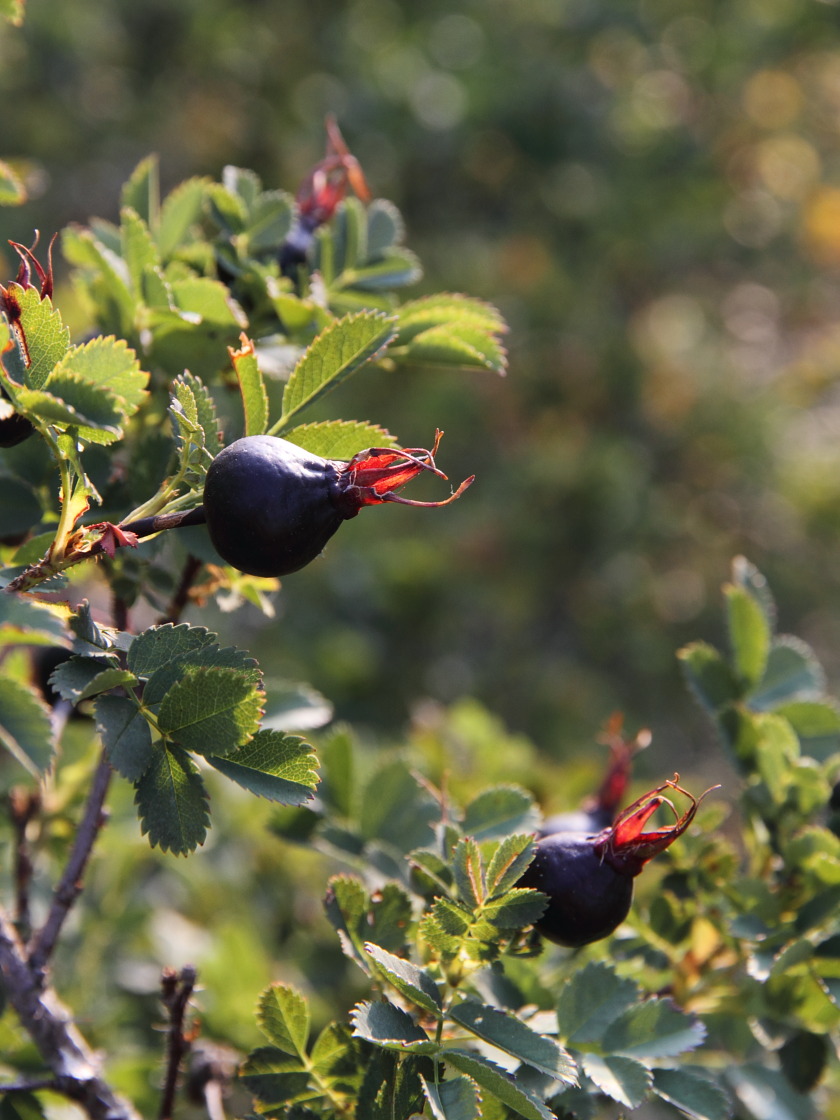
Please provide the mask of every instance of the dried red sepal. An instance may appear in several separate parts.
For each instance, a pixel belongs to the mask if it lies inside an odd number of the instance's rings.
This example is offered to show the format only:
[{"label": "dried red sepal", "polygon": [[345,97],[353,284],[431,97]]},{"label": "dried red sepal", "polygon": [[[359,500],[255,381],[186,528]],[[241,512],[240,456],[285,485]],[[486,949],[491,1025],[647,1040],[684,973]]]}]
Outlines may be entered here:
[{"label": "dried red sepal", "polygon": [[[8,241],[20,258],[20,263],[14,284],[21,289],[38,289],[40,299],[51,298],[53,291],[53,276],[52,249],[58,234],[53,235],[47,250],[47,268],[43,267],[34,254],[40,235],[37,229],[31,249],[15,241]],[[18,296],[11,284],[7,286],[0,285],[0,309],[4,312],[11,327],[16,331],[24,350],[27,364],[29,363],[28,348],[20,323],[21,309]],[[33,270],[38,280],[38,284],[32,282]]]},{"label": "dried red sepal", "polygon": [[619,712],[612,715],[607,722],[600,740],[609,746],[610,756],[607,771],[592,804],[586,808],[600,810],[612,819],[621,803],[630,778],[633,759],[638,752],[650,744],[651,736],[649,729],[641,729],[632,740],[628,738],[622,732],[623,714]]},{"label": "dried red sepal", "polygon": [[371,195],[360,165],[347,147],[334,117],[330,115],[326,119],[327,145],[325,158],[316,165],[300,186],[296,197],[301,221],[312,231],[329,220],[350,188],[363,202],[369,202]]},{"label": "dried red sepal", "polygon": [[[638,874],[649,860],[669,847],[690,825],[700,804],[709,792],[720,786],[709,787],[698,799],[679,785],[679,774],[645,794],[622,811],[612,826],[604,830],[594,841],[595,852],[615,869],[633,875]],[[664,805],[674,814],[674,823],[645,832],[646,824],[658,809]],[[663,795],[664,790],[672,790],[689,798],[691,803],[681,816],[669,798]]]},{"label": "dried red sepal", "polygon": [[395,492],[426,470],[446,480],[446,474],[437,467],[434,460],[443,432],[437,429],[433,449],[393,449],[371,448],[359,453],[348,462],[333,462],[339,473],[339,504],[344,517],[354,516],[363,506],[392,502],[420,507],[435,508],[450,504],[462,494],[474,480],[474,475],[463,481],[457,489],[446,498],[436,501],[421,501],[405,498]]}]

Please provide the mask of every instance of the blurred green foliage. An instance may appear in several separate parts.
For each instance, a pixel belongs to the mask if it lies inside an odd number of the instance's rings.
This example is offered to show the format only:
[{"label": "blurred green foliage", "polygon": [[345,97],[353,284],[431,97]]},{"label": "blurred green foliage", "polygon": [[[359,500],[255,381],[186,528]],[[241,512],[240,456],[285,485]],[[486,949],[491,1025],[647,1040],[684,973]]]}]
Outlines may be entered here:
[{"label": "blurred green foliage", "polygon": [[553,753],[587,740],[608,711],[618,707],[655,727],[654,741],[683,756],[701,736],[678,687],[674,650],[700,633],[716,638],[715,592],[732,553],[744,552],[765,570],[777,591],[786,625],[806,635],[836,677],[840,587],[833,560],[840,522],[836,395],[840,186],[837,181],[840,38],[833,4],[768,0],[582,3],[578,0],[464,0],[418,5],[394,0],[291,3],[172,0],[145,3],[29,0],[24,26],[0,28],[1,154],[39,166],[41,191],[21,207],[0,210],[0,237],[20,240],[96,214],[113,220],[119,186],[142,156],[159,152],[164,185],[232,163],[255,168],[268,186],[292,187],[322,155],[324,114],[334,111],[375,192],[398,203],[427,274],[414,291],[465,290],[498,303],[511,324],[511,376],[505,381],[379,376],[341,390],[344,415],[373,414],[410,444],[444,427],[451,477],[479,476],[457,517],[437,519],[434,540],[406,510],[353,524],[323,562],[287,582],[279,620],[251,643],[263,663],[311,680],[336,702],[339,714],[390,728],[401,726],[418,697],[447,703],[471,693]]}]

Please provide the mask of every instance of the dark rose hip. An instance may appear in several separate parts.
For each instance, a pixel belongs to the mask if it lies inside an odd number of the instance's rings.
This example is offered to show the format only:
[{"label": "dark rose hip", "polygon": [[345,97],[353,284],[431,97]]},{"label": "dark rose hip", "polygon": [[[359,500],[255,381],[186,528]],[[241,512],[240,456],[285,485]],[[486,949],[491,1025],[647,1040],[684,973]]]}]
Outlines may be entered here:
[{"label": "dark rose hip", "polygon": [[[517,885],[536,889],[548,896],[549,906],[536,924],[537,930],[548,939],[563,946],[578,947],[606,937],[616,929],[627,916],[632,900],[634,880],[651,858],[663,851],[686,830],[693,819],[700,801],[678,785],[679,777],[673,779],[650,791],[623,811],[612,825],[592,835],[564,831],[539,838],[534,859]],[[660,828],[643,831],[654,812],[664,804],[674,813],[674,823]],[[672,790],[688,797],[692,803],[681,816],[668,798],[662,794],[664,790]]]},{"label": "dark rose hip", "polygon": [[433,461],[441,435],[439,431],[433,448],[400,450],[372,448],[355,455],[349,462],[325,459],[281,438],[267,435],[246,436],[222,450],[208,469],[204,493],[204,514],[213,545],[227,563],[245,573],[263,577],[280,576],[299,570],[319,555],[343,521],[355,516],[363,506],[393,502],[417,506],[438,507],[455,500],[473,480],[468,478],[446,500],[422,503],[401,497],[395,492],[425,470],[446,478]]}]

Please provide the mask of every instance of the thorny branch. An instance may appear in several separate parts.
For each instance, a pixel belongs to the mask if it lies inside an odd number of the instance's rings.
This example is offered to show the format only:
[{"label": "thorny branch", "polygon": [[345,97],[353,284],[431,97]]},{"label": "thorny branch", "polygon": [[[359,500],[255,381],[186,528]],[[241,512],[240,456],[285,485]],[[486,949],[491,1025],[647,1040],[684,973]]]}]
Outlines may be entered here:
[{"label": "thorny branch", "polygon": [[10,791],[8,799],[11,822],[15,837],[14,858],[15,905],[14,920],[21,938],[28,938],[31,931],[31,920],[29,898],[29,891],[33,870],[32,852],[28,834],[29,824],[37,815],[42,804],[39,792],[17,787]]},{"label": "thorny branch", "polygon": [[0,973],[7,996],[24,1028],[32,1039],[46,1065],[53,1073],[52,1086],[68,1098],[78,1103],[93,1120],[139,1120],[138,1115],[129,1103],[121,1099],[101,1076],[96,1056],[76,1027],[70,1012],[60,1001],[52,988],[43,986],[42,977],[31,968],[23,945],[7,915],[0,908]]},{"label": "thorny branch", "polygon": [[79,825],[73,847],[63,874],[54,892],[53,902],[45,922],[33,939],[29,956],[29,967],[34,975],[42,973],[52,953],[66,918],[82,887],[81,880],[97,836],[107,816],[104,804],[113,771],[104,752],[94,775],[84,815]]},{"label": "thorny branch", "polygon": [[171,1120],[180,1070],[184,1058],[189,1051],[196,1034],[195,1025],[191,1024],[185,1031],[184,1022],[186,1010],[197,980],[197,971],[192,965],[185,965],[179,974],[172,968],[164,969],[161,979],[161,999],[170,1016],[167,1037],[167,1056],[166,1073],[158,1120]]}]

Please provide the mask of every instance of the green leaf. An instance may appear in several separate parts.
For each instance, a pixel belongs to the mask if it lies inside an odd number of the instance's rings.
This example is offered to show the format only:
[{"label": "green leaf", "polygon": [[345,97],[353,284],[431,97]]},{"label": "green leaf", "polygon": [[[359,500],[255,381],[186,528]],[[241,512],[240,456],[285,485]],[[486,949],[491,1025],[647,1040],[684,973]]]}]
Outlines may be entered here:
[{"label": "green leaf", "polygon": [[547,899],[545,895],[535,890],[527,888],[510,889],[502,895],[494,898],[483,905],[480,916],[494,927],[501,930],[522,928],[535,922],[541,917],[547,907]]},{"label": "green leaf", "polygon": [[373,260],[393,246],[403,242],[405,230],[403,219],[397,207],[390,201],[383,199],[375,199],[367,206],[367,245],[368,259]]},{"label": "green leaf", "polygon": [[215,328],[228,327],[243,331],[247,326],[247,320],[242,310],[230,295],[228,289],[219,281],[206,277],[195,276],[171,281],[173,297],[178,310],[189,313],[191,325],[205,324]]},{"label": "green leaf", "polygon": [[266,729],[262,729],[247,743],[223,758],[208,753],[207,760],[220,772],[254,794],[284,805],[300,805],[310,800],[318,781],[317,760],[310,744],[300,737]]},{"label": "green leaf", "polygon": [[650,999],[624,1012],[608,1026],[602,1037],[601,1043],[604,1051],[622,1054],[640,1059],[671,1057],[701,1045],[707,1031],[702,1022],[685,1014],[666,999]]},{"label": "green leaf", "polygon": [[247,227],[245,231],[250,255],[256,255],[277,250],[291,228],[294,211],[294,202],[291,196],[283,191],[277,190],[263,192],[256,198],[250,210]]},{"label": "green leaf", "polygon": [[[69,331],[48,297],[41,299],[36,288],[23,288],[15,282],[7,285],[7,299],[13,300],[20,312],[18,331],[14,334],[19,345],[4,353],[3,362],[12,377],[32,391],[42,388],[53,369],[63,358],[69,347]],[[19,335],[21,331],[24,339],[21,349]]]},{"label": "green leaf", "polygon": [[696,1072],[685,1067],[677,1069],[657,1069],[653,1071],[653,1089],[659,1096],[696,1120],[727,1120],[731,1113],[731,1107],[727,1094],[703,1072]]},{"label": "green leaf", "polygon": [[449,1011],[449,1017],[478,1037],[549,1076],[570,1085],[577,1084],[577,1073],[575,1063],[569,1054],[551,1038],[537,1033],[515,1016],[472,1000],[466,1000],[452,1006]]},{"label": "green leaf", "polygon": [[519,787],[508,785],[493,787],[482,792],[467,805],[461,827],[463,832],[477,840],[502,839],[512,834],[537,831],[540,824],[540,815],[531,795]]},{"label": "green leaf", "polygon": [[246,436],[263,434],[268,427],[269,411],[269,402],[264,382],[254,350],[253,344],[243,336],[241,350],[229,350],[237,378],[243,403]]},{"label": "green leaf", "polygon": [[765,672],[755,691],[749,696],[749,705],[756,710],[769,710],[780,704],[801,699],[818,699],[824,694],[826,686],[825,674],[818,660],[809,646],[795,636],[783,635],[775,639],[770,650]]},{"label": "green leaf", "polygon": [[[0,205],[22,205],[27,199],[27,191],[24,182],[12,166],[0,159]],[[14,4],[14,0],[3,0],[7,6],[5,11],[0,7],[0,14],[7,14],[9,9],[8,5]],[[18,0],[22,10],[23,0]]]},{"label": "green leaf", "polygon": [[489,895],[499,894],[514,887],[532,861],[535,849],[535,843],[532,835],[526,834],[509,835],[497,846],[490,860],[485,873],[487,891]]},{"label": "green leaf", "polygon": [[787,1039],[778,1052],[782,1069],[788,1081],[801,1093],[808,1093],[816,1089],[824,1076],[832,1051],[828,1036],[804,1030],[798,1030]]},{"label": "green leaf", "polygon": [[369,897],[363,885],[357,878],[349,876],[335,876],[330,879],[325,900],[325,913],[337,932],[343,952],[363,969],[364,973],[370,973],[370,967],[364,948],[366,933],[363,929],[369,906]]},{"label": "green leaf", "polygon": [[465,324],[489,334],[500,334],[507,330],[504,319],[493,305],[462,294],[439,293],[403,303],[398,310],[398,343],[402,345],[417,335],[431,328],[443,325]]},{"label": "green leaf", "polygon": [[284,433],[284,439],[324,458],[342,460],[349,460],[361,451],[376,447],[389,449],[397,446],[397,440],[386,430],[376,425],[353,421],[321,421],[297,426]]},{"label": "green leaf", "polygon": [[[252,1094],[267,1105],[283,1104],[298,1099],[310,1099],[318,1094],[310,1089],[310,1073],[299,1059],[288,1057],[280,1050],[274,1047],[261,1047],[251,1053],[243,1064],[239,1077],[241,1081]],[[284,1108],[283,1115],[289,1115]]]},{"label": "green leaf", "polygon": [[[360,1120],[401,1120],[414,1117],[417,1110],[423,1107],[422,1085],[418,1073],[419,1059],[411,1054],[375,1047],[365,1065],[364,1077],[355,1101],[355,1116]],[[418,1047],[431,1044],[416,1043]],[[290,1116],[288,1120],[299,1120]]]},{"label": "green leaf", "polygon": [[638,1107],[645,1099],[652,1083],[652,1072],[639,1062],[629,1057],[608,1054],[603,1056],[592,1053],[584,1053],[581,1059],[583,1069],[599,1090],[620,1103],[632,1109]]},{"label": "green leaf", "polygon": [[[0,646],[21,643],[33,645],[51,645],[65,642],[65,628],[57,605],[37,602],[29,598],[10,594],[2,594],[0,598]],[[4,479],[1,483],[5,490],[8,480]]]},{"label": "green leaf", "polygon": [[266,682],[267,693],[265,711],[262,721],[263,728],[288,732],[322,727],[333,719],[334,708],[325,697],[309,685],[295,682],[271,680]]},{"label": "green leaf", "polygon": [[811,1120],[815,1115],[813,1098],[809,1095],[800,1094],[791,1087],[782,1073],[758,1064],[745,1062],[729,1067],[725,1076],[732,1088],[736,1100],[746,1115],[757,1120]]},{"label": "green leaf", "polygon": [[133,331],[135,312],[135,300],[128,288],[128,274],[124,263],[118,254],[118,248],[109,247],[91,230],[71,226],[62,231],[62,250],[68,261],[82,270],[87,281],[90,295],[96,307],[97,320],[103,328],[124,337]]},{"label": "green leaf", "polygon": [[121,195],[121,208],[132,210],[146,226],[152,229],[156,227],[159,216],[159,163],[157,155],[149,155],[140,161],[122,188]]},{"label": "green leaf", "polygon": [[95,708],[97,732],[100,736],[110,762],[121,775],[135,783],[146,771],[153,760],[154,755],[149,724],[138,709],[136,703],[125,697],[103,695],[98,697]]},{"label": "green leaf", "polygon": [[388,250],[374,261],[368,261],[343,270],[332,287],[339,288],[352,288],[364,292],[388,291],[415,283],[422,277],[423,271],[418,257],[409,249],[402,247]]},{"label": "green leaf", "polygon": [[93,386],[81,376],[67,371],[61,371],[49,378],[48,387],[40,390],[20,389],[18,393],[18,402],[27,413],[60,428],[77,428],[82,438],[104,443],[111,443],[120,437],[122,416],[117,400],[110,391]]},{"label": "green leaf", "polygon": [[801,753],[821,761],[825,761],[840,749],[840,706],[832,700],[820,701],[793,701],[775,708],[773,713],[782,717],[790,723],[799,738]]},{"label": "green leaf", "polygon": [[[334,267],[340,283],[346,270],[353,269],[367,258],[367,223],[364,207],[358,199],[348,196],[336,209],[331,222],[319,232],[319,244],[329,237],[334,255]],[[332,280],[326,280],[326,273],[325,278],[328,287],[332,286]]]},{"label": "green leaf", "polygon": [[323,801],[340,815],[348,819],[354,814],[356,789],[353,741],[347,729],[338,729],[321,743],[319,750],[319,756],[321,760],[322,780],[320,794]]},{"label": "green leaf", "polygon": [[385,1000],[378,1000],[374,1002],[361,1002],[351,1012],[351,1022],[353,1026],[353,1034],[381,1046],[403,1048],[408,1044],[429,1041],[428,1036],[409,1014]]},{"label": "green leaf", "polygon": [[421,1077],[424,1093],[430,1107],[433,1120],[476,1120],[479,1116],[479,1104],[476,1085],[470,1078],[458,1076],[449,1078],[437,1084],[428,1081]]},{"label": "green leaf", "polygon": [[12,678],[0,677],[0,744],[23,766],[35,777],[41,777],[50,767],[55,747],[54,734],[50,718],[50,709],[35,692]]},{"label": "green leaf", "polygon": [[343,1023],[327,1023],[315,1041],[309,1054],[313,1071],[320,1079],[328,1079],[334,1082],[338,1077],[346,1081],[355,1066],[355,1048],[349,1026]]},{"label": "green leaf", "polygon": [[738,700],[742,694],[742,690],[735,678],[730,667],[717,650],[706,643],[698,641],[687,645],[678,651],[677,655],[686,683],[698,702],[714,717],[723,707]]},{"label": "green leaf", "polygon": [[473,909],[479,908],[485,896],[485,888],[483,880],[483,868],[481,854],[477,843],[470,836],[458,842],[452,856],[452,865],[455,883],[460,900]]},{"label": "green leaf", "polygon": [[442,1007],[441,997],[434,979],[428,971],[419,968],[403,958],[397,957],[371,942],[366,942],[364,948],[368,955],[386,975],[389,982],[407,999],[439,1019]]},{"label": "green leaf", "polygon": [[602,962],[589,962],[570,977],[563,986],[558,999],[557,1009],[559,1036],[568,1044],[580,1045],[599,1041],[608,1026],[619,1016],[635,1005],[639,997],[639,987],[631,979],[619,977],[611,967]]},{"label": "green leaf", "polygon": [[471,923],[471,915],[458,904],[446,898],[438,898],[421,920],[421,929],[425,940],[439,953],[445,957],[454,957],[460,951],[463,941],[469,934]]},{"label": "green leaf", "polygon": [[372,898],[358,879],[347,876],[335,876],[330,881],[325,901],[325,912],[336,930],[345,955],[359,965],[366,973],[370,973],[370,964],[365,949],[365,941],[371,941],[386,950],[401,951],[405,948],[406,937],[412,918],[411,898],[395,883],[385,884]]},{"label": "green leaf", "polygon": [[196,668],[234,670],[243,682],[247,681],[257,687],[260,682],[260,671],[254,659],[249,656],[247,652],[233,647],[222,647],[214,643],[184,654],[182,657],[173,660],[154,672],[149,679],[144,690],[144,700],[147,705],[159,704],[177,681],[182,681],[189,671]]},{"label": "green leaf", "polygon": [[127,266],[132,292],[139,298],[143,289],[143,279],[146,269],[159,269],[163,265],[157,247],[147,224],[136,211],[129,207],[124,207],[121,212],[122,256]]},{"label": "green leaf", "polygon": [[364,789],[359,810],[359,826],[363,838],[384,841],[402,852],[427,845],[433,840],[432,823],[440,817],[440,807],[432,795],[421,787],[405,762],[397,758],[380,766],[370,778]]},{"label": "green leaf", "polygon": [[158,718],[159,729],[182,748],[202,754],[226,755],[249,740],[258,729],[263,695],[255,686],[250,676],[232,668],[203,666],[188,667],[183,677],[168,690],[161,703]]},{"label": "green leaf", "polygon": [[176,625],[168,624],[152,627],[137,635],[131,644],[127,653],[127,667],[139,677],[150,677],[155,671],[179,661],[187,654],[214,644],[218,636],[203,627],[197,627],[184,623]]},{"label": "green leaf", "polygon": [[541,1101],[517,1086],[513,1080],[503,1070],[487,1059],[458,1049],[446,1050],[445,1056],[447,1063],[469,1077],[489,1093],[526,1120],[555,1120],[554,1113]]},{"label": "green leaf", "polygon": [[310,1023],[309,1007],[305,999],[295,988],[275,982],[262,992],[259,999],[257,1011],[257,1023],[262,1031],[275,1047],[287,1054],[303,1058],[306,1054]]},{"label": "green leaf", "polygon": [[146,397],[149,374],[141,369],[135,353],[123,340],[110,337],[95,337],[84,345],[72,347],[61,360],[52,376],[47,380],[46,387],[51,393],[56,391],[53,387],[64,374],[72,374],[101,389],[107,390],[115,402],[124,421],[135,413]]},{"label": "green leaf", "polygon": [[291,418],[342,382],[383,350],[394,336],[394,317],[377,312],[361,312],[336,321],[323,330],[306,350],[293,371],[284,391],[281,422],[272,429],[272,435],[288,427]]},{"label": "green leaf", "polygon": [[136,684],[138,680],[132,673],[117,666],[111,660],[74,656],[61,664],[50,677],[51,686],[65,699],[77,703],[121,685]]},{"label": "green leaf", "polygon": [[730,644],[732,649],[734,670],[739,680],[749,688],[756,686],[765,672],[770,646],[771,632],[761,605],[749,592],[736,585],[729,585],[724,588]]},{"label": "green leaf", "polygon": [[137,783],[135,801],[139,813],[143,835],[148,834],[151,845],[176,854],[186,854],[205,841],[209,820],[206,791],[198,771],[184,751],[160,745],[155,748],[151,763]]},{"label": "green leaf", "polygon": [[161,208],[159,225],[156,236],[161,256],[164,260],[168,260],[185,239],[190,230],[200,219],[208,193],[211,180],[207,178],[191,178],[178,185],[165,199]]},{"label": "green leaf", "polygon": [[215,403],[209,389],[199,377],[186,370],[175,380],[186,386],[190,391],[194,404],[196,421],[202,430],[204,446],[211,458],[216,456],[223,446],[220,424],[217,414]]},{"label": "green leaf", "polygon": [[503,374],[507,367],[507,353],[495,337],[467,324],[456,324],[436,326],[414,336],[405,347],[405,360],[415,363],[445,366],[456,368],[480,368]]},{"label": "green leaf", "polygon": [[775,602],[766,579],[756,566],[742,556],[736,556],[732,562],[732,582],[750,594],[762,611],[768,628],[771,634],[775,632],[777,614]]}]

